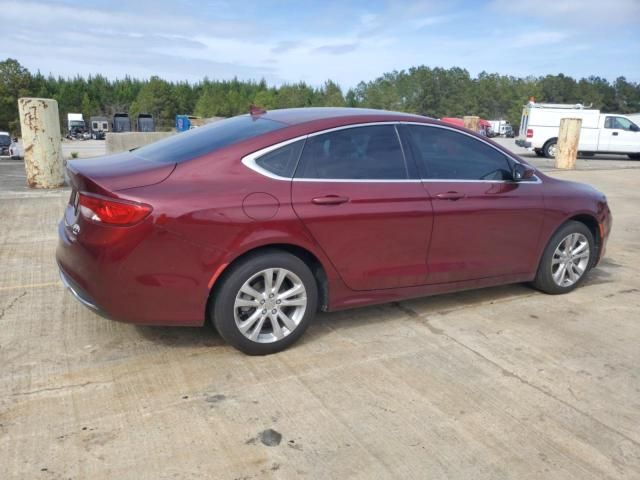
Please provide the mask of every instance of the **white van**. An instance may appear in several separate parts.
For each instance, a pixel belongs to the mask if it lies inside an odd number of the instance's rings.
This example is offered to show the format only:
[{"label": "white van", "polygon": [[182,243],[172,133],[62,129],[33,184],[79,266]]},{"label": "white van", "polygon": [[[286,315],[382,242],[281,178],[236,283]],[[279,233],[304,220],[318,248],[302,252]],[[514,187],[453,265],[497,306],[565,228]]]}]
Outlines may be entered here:
[{"label": "white van", "polygon": [[599,110],[585,108],[581,105],[551,104],[538,104],[532,101],[524,107],[518,136],[516,140],[516,145],[534,151],[538,156],[555,157],[560,120],[564,118],[582,118],[582,124],[578,149],[581,154],[592,154],[599,153],[628,155],[630,159],[640,160],[640,128],[630,119],[624,115],[614,114],[601,114]]}]

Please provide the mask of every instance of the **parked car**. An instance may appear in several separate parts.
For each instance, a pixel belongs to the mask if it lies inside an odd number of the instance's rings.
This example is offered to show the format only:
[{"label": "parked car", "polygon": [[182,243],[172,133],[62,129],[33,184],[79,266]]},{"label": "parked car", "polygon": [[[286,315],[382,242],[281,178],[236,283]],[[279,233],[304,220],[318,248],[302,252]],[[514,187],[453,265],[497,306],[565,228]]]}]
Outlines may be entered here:
[{"label": "parked car", "polygon": [[114,319],[145,325],[201,325],[209,318],[225,340],[247,354],[268,354],[287,348],[301,336],[318,310],[330,311],[466,289],[526,281],[545,292],[555,295],[572,291],[603,256],[611,227],[611,216],[605,196],[592,187],[549,177],[489,139],[463,129],[421,116],[366,109],[311,108],[278,110],[222,120],[131,151],[99,159],[69,160],[68,169],[72,192],[59,227],[59,242],[56,255],[63,282],[84,305]]},{"label": "parked car", "polygon": [[13,138],[11,145],[10,143],[9,151],[9,155],[11,159],[20,160],[24,158],[24,151],[21,144],[19,143],[18,138]]},{"label": "parked car", "polygon": [[582,118],[582,123],[578,148],[581,154],[590,155],[597,153],[626,155],[632,160],[640,160],[640,128],[631,119],[619,114],[603,114],[598,110],[585,108],[581,105],[553,104],[536,103],[532,101],[524,106],[521,122],[520,131],[515,143],[519,146],[533,151],[539,156],[550,158],[555,157],[561,118]]},{"label": "parked car", "polygon": [[514,138],[514,133],[513,129],[511,125],[507,125],[506,127],[505,125],[504,136],[507,138]]},{"label": "parked car", "polygon": [[8,156],[9,154],[9,148],[12,142],[10,135],[8,132],[0,132],[0,156]]}]

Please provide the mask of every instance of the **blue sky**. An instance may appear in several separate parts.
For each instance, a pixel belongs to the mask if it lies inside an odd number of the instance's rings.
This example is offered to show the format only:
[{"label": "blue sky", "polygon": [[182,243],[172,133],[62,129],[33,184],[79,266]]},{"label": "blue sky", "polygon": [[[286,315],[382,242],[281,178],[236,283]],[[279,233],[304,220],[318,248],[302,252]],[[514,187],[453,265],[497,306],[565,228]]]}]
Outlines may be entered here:
[{"label": "blue sky", "polygon": [[612,80],[619,76],[640,82],[640,0],[530,0],[444,1],[426,0],[388,1],[372,0],[364,1],[186,0],[78,1],[0,0],[3,24],[0,34],[0,58],[15,57],[30,70],[67,76],[101,73],[112,78],[128,75],[143,78],[155,75],[172,80],[228,79],[236,76],[242,79],[266,79],[270,84],[304,81],[317,86],[330,77],[346,89],[387,72],[419,65],[467,68],[473,76],[483,71],[521,76],[563,73],[576,77],[596,75]]}]

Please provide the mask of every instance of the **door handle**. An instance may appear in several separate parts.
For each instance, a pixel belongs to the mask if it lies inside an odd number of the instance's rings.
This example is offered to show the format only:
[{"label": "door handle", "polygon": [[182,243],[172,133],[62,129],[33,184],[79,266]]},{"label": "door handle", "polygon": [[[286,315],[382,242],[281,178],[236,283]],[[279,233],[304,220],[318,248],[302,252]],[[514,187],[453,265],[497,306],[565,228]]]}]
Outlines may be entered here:
[{"label": "door handle", "polygon": [[448,191],[450,192],[439,193],[434,196],[438,199],[445,200],[451,200],[453,201],[458,200],[465,197],[465,194],[463,193],[452,191]]},{"label": "door handle", "polygon": [[612,135],[614,136],[618,136],[618,132],[613,132]]},{"label": "door handle", "polygon": [[327,196],[317,197],[313,198],[312,201],[314,204],[321,205],[336,205],[345,203],[349,201],[349,197],[336,195],[325,195]]}]

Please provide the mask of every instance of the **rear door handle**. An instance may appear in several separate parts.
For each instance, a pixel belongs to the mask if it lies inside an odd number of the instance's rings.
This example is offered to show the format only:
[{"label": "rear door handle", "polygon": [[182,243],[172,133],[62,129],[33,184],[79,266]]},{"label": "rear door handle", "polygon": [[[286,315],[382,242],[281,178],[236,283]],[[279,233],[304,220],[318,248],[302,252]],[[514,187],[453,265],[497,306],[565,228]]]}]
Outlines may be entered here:
[{"label": "rear door handle", "polygon": [[325,195],[327,196],[317,197],[312,199],[312,203],[319,205],[336,205],[345,203],[349,201],[349,197],[336,195]]},{"label": "rear door handle", "polygon": [[453,201],[458,200],[465,197],[465,194],[463,193],[452,191],[448,191],[450,192],[439,193],[434,196],[438,199],[447,200],[451,200]]},{"label": "rear door handle", "polygon": [[613,132],[612,135],[614,136],[618,136],[618,132]]}]

